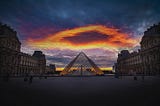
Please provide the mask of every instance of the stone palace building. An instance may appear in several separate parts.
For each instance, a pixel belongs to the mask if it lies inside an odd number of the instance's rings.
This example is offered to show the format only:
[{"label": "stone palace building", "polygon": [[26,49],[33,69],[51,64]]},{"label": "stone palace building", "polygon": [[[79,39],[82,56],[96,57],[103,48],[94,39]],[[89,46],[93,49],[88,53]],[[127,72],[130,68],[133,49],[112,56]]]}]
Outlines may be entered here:
[{"label": "stone palace building", "polygon": [[0,76],[3,75],[7,74],[14,75],[25,75],[26,73],[31,74],[29,73],[37,74],[41,74],[45,72],[46,66],[46,62],[45,55],[40,51],[36,51],[31,55],[24,53],[23,53],[20,51],[21,47],[21,43],[18,38],[17,36],[17,32],[15,31],[5,24],[0,23]]},{"label": "stone palace building", "polygon": [[158,25],[154,25],[152,26],[144,32],[144,36],[142,38],[140,43],[141,47],[141,48],[138,52],[134,52],[130,53],[129,52],[128,50],[122,50],[118,55],[117,63],[114,65],[115,71],[115,72],[123,74],[132,74],[132,73],[148,75],[156,75],[160,74],[160,22]]}]

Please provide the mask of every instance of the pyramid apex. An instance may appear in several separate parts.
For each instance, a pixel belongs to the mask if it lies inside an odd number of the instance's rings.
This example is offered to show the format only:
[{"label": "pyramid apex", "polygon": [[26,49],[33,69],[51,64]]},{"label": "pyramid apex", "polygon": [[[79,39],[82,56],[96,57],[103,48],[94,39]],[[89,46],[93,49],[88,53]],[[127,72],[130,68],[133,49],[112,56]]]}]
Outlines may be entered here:
[{"label": "pyramid apex", "polygon": [[81,51],[80,54],[85,52]]}]

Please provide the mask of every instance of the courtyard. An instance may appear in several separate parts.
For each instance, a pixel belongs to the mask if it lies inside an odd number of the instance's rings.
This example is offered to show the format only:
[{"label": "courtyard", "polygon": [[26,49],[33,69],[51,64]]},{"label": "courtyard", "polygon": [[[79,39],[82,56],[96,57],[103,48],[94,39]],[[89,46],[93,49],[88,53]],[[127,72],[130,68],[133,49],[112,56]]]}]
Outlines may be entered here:
[{"label": "courtyard", "polygon": [[159,89],[160,89],[159,83],[160,85],[160,77],[154,76],[147,76],[143,81],[141,77],[142,76],[138,76],[137,80],[133,80],[133,76],[128,76],[122,77],[118,79],[113,76],[101,76],[97,77],[96,76],[92,76],[88,77],[49,77],[40,79],[37,77],[33,78],[32,84],[27,81],[24,82],[24,78],[10,78],[9,82],[0,81],[0,91],[1,97],[0,101],[2,105],[0,106],[61,106],[65,105],[66,106],[70,106],[74,105],[75,106],[79,105],[83,106],[88,105],[88,106],[92,105],[103,106],[118,106],[122,105],[129,106],[153,106],[157,104],[160,104],[159,101],[160,93]]}]

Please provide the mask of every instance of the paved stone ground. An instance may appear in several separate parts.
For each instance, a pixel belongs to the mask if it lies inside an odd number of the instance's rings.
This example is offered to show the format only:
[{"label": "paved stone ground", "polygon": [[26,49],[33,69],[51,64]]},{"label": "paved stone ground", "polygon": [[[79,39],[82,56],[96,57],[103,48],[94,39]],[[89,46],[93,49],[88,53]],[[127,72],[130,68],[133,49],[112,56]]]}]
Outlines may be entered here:
[{"label": "paved stone ground", "polygon": [[3,82],[1,78],[0,81],[0,98],[1,96],[0,102],[0,106],[87,106],[93,106],[91,105],[100,106],[155,106],[160,106],[160,100],[159,102],[160,94],[160,77],[145,77],[145,78],[144,82],[141,77],[138,77],[138,80],[133,80],[133,77],[126,76],[119,79],[117,79],[112,76],[101,76],[99,77],[49,77],[45,79],[34,78],[32,83],[26,82],[23,81],[23,78],[11,78],[9,82]]}]

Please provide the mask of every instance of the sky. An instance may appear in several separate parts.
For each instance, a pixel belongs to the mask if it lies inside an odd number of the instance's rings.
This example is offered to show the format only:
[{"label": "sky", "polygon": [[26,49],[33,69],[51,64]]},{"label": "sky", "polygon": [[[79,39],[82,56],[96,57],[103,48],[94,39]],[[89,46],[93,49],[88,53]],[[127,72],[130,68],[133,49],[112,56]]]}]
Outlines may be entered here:
[{"label": "sky", "polygon": [[122,50],[125,49],[132,51],[139,49],[140,47],[139,43],[144,31],[151,26],[160,22],[160,0],[0,0],[0,22],[7,24],[13,28],[18,34],[18,36],[22,44],[21,51],[27,53],[32,54],[36,50],[41,50],[46,56],[47,64],[55,64],[58,69],[63,69],[79,52],[83,51],[88,56],[102,69],[110,69],[116,61],[118,53]]}]

